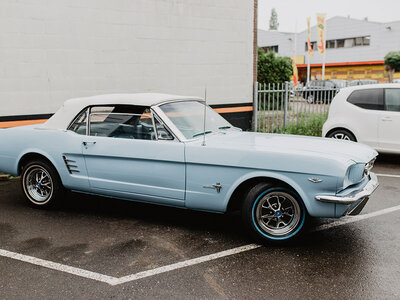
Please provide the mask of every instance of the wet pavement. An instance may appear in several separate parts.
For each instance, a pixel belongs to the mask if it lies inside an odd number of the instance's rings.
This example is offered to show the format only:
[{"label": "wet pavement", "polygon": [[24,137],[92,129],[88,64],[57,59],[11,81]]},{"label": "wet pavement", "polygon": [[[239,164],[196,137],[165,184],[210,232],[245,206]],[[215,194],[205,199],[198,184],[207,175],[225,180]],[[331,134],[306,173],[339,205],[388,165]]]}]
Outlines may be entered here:
[{"label": "wet pavement", "polygon": [[[400,210],[351,223],[316,232],[311,231],[318,226],[336,221],[314,219],[308,232],[294,245],[279,247],[263,247],[113,286],[109,284],[46,268],[6,257],[0,256],[0,299],[41,299],[45,298],[70,299],[144,299],[148,298],[179,299],[253,299],[257,298],[296,299],[400,299]],[[118,278],[125,276],[253,243],[242,228],[238,214],[219,215],[69,193],[65,202],[55,210],[38,210],[26,205],[17,179],[0,183],[0,249],[6,250]],[[400,178],[379,176],[380,187],[371,198],[361,214],[367,214],[400,205]],[[379,174],[400,175],[400,155],[380,155],[374,171]]]}]

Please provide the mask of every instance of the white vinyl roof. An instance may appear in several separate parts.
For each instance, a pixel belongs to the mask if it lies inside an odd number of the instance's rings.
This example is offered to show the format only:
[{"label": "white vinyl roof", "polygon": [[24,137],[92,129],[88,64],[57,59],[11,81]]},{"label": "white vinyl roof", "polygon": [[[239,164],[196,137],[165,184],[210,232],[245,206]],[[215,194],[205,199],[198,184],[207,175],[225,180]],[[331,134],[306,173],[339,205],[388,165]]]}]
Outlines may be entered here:
[{"label": "white vinyl roof", "polygon": [[187,100],[204,101],[203,99],[191,96],[183,96],[155,93],[138,93],[136,94],[109,94],[93,96],[90,97],[76,98],[65,101],[63,105],[43,126],[44,127],[56,129],[66,129],[79,112],[88,106],[103,105],[133,105],[151,107],[164,102],[173,101],[183,101]]}]

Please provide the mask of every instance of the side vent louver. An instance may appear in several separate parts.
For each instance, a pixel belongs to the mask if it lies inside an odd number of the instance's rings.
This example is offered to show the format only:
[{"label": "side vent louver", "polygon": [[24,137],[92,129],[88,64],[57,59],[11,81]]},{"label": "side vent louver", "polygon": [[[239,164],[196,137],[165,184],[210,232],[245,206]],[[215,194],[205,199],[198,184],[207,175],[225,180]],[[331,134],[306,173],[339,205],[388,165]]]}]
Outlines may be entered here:
[{"label": "side vent louver", "polygon": [[67,158],[66,156],[63,156],[63,159],[68,170],[70,174],[77,173],[79,173],[80,172],[77,165],[76,166],[76,161],[68,159]]}]

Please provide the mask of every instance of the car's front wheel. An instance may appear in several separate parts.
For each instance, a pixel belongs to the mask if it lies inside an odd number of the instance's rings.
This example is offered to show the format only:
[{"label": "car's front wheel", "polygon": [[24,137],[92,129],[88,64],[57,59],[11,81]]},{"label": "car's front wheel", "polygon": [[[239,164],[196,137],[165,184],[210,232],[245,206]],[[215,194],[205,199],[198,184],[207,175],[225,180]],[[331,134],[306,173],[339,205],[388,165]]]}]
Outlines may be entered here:
[{"label": "car's front wheel", "polygon": [[252,188],[247,195],[243,203],[242,210],[242,218],[245,225],[252,235],[258,240],[263,243],[280,243],[295,239],[301,233],[305,223],[307,214],[304,204],[298,195],[294,192],[286,187],[282,187],[268,183],[259,183]]},{"label": "car's front wheel", "polygon": [[22,188],[28,202],[32,205],[38,207],[52,207],[62,195],[63,189],[62,183],[56,170],[51,164],[43,160],[38,160],[27,163],[23,168],[21,179]]},{"label": "car's front wheel", "polygon": [[339,139],[343,140],[356,141],[356,139],[354,135],[350,132],[346,130],[340,129],[338,129],[331,132],[326,136],[329,138]]}]

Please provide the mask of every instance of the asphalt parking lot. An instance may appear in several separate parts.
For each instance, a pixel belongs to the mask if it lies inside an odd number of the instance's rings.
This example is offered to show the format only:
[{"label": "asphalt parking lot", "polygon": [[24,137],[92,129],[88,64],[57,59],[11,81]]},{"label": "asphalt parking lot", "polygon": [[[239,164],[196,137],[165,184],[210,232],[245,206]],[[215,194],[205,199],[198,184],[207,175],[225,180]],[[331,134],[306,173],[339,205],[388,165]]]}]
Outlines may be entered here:
[{"label": "asphalt parking lot", "polygon": [[373,172],[379,174],[380,186],[364,209],[361,215],[338,220],[313,220],[308,232],[297,244],[283,247],[262,247],[253,244],[242,229],[238,215],[218,215],[70,193],[67,201],[58,208],[50,211],[34,209],[26,205],[17,179],[0,183],[0,299],[72,299],[144,299],[148,298],[209,299],[251,299],[272,297],[276,299],[346,298],[359,299],[400,299],[400,155],[380,155]]}]

